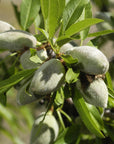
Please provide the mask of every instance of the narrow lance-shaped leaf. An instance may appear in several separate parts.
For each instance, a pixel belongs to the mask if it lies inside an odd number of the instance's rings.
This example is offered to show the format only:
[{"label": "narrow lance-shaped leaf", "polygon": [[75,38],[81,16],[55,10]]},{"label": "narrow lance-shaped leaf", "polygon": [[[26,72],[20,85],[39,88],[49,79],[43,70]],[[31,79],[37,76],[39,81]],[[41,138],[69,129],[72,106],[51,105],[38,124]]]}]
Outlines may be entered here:
[{"label": "narrow lance-shaped leaf", "polygon": [[7,79],[0,82],[0,90],[4,89],[4,90],[11,87],[16,84],[18,83],[25,78],[29,77],[30,76],[34,73],[36,69],[33,69],[29,70],[24,70],[20,72],[19,72],[12,76]]},{"label": "narrow lance-shaped leaf", "polygon": [[63,13],[63,11],[65,7],[65,0],[58,0],[58,2],[59,8],[58,6],[59,10],[58,13],[59,11],[59,18],[61,18]]},{"label": "narrow lance-shaped leaf", "polygon": [[98,23],[103,22],[103,20],[95,18],[89,18],[91,19],[86,19],[71,25],[65,32],[65,35],[70,36],[71,36],[81,31],[81,30],[85,30],[84,29],[89,27],[90,26]]},{"label": "narrow lance-shaped leaf", "polygon": [[72,124],[71,126],[67,128],[62,132],[61,133],[58,137],[56,141],[55,140],[54,144],[74,144],[78,139],[80,135],[79,129],[80,131],[80,126],[78,125]]},{"label": "narrow lance-shaped leaf", "polygon": [[64,31],[79,19],[80,15],[81,15],[83,10],[85,6],[88,2],[88,0],[82,0],[84,1],[80,0],[73,0],[69,2],[67,6],[66,6],[64,11],[63,14],[63,31]]},{"label": "narrow lance-shaped leaf", "polygon": [[73,101],[76,108],[82,120],[86,126],[89,130],[89,131],[93,133],[97,136],[103,138],[104,136],[100,130],[98,126],[98,122],[97,124],[96,119],[95,120],[92,114],[91,114],[86,105],[83,98],[82,97],[80,92],[75,86]]},{"label": "narrow lance-shaped leaf", "polygon": [[34,21],[37,16],[38,12],[40,9],[40,0],[23,0],[21,4],[21,13],[20,14],[21,24],[24,30],[26,30]]},{"label": "narrow lance-shaped leaf", "polygon": [[[82,20],[83,20],[87,18],[92,18],[92,13],[90,1],[85,7],[83,11],[83,13],[81,19]],[[90,28],[91,27],[87,28],[80,33],[81,35],[81,39],[84,40],[87,36]]]},{"label": "narrow lance-shaped leaf", "polygon": [[106,79],[108,87],[113,91],[113,87],[111,77],[109,72],[107,72],[106,75]]},{"label": "narrow lance-shaped leaf", "polygon": [[89,33],[88,36],[89,37],[96,37],[105,35],[109,34],[114,33],[114,30],[104,30],[102,31],[101,31],[93,33]]},{"label": "narrow lance-shaped leaf", "polygon": [[104,128],[104,124],[101,116],[97,108],[93,105],[86,103],[86,105],[88,109],[97,121],[98,123],[99,128],[102,129]]},{"label": "narrow lance-shaped leaf", "polygon": [[53,37],[53,36],[58,25],[59,14],[58,9],[59,5],[58,0],[49,0],[49,14],[48,18],[49,32],[49,36],[50,38]]},{"label": "narrow lance-shaped leaf", "polygon": [[77,7],[77,6],[80,1],[81,0],[71,0],[67,5],[64,10],[63,15],[63,30],[65,30],[70,20],[71,19],[74,12]]},{"label": "narrow lance-shaped leaf", "polygon": [[4,105],[6,105],[7,98],[5,94],[4,96],[4,93],[1,93],[0,96],[0,103]]},{"label": "narrow lance-shaped leaf", "polygon": [[47,32],[48,26],[48,18],[49,4],[49,0],[40,0],[42,13],[43,15],[45,25],[45,29]]}]

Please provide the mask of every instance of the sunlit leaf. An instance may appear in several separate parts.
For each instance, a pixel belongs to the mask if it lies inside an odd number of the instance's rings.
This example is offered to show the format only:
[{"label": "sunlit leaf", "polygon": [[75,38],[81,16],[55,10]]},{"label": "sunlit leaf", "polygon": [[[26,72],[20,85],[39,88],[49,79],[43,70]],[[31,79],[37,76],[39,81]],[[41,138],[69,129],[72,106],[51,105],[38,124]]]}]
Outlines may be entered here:
[{"label": "sunlit leaf", "polygon": [[96,118],[95,120],[92,114],[91,114],[85,103],[84,99],[83,99],[81,94],[79,90],[76,88],[75,87],[73,101],[76,108],[82,120],[90,132],[94,133],[96,136],[103,138],[104,136],[100,130],[98,126],[98,123],[96,122]]},{"label": "sunlit leaf", "polygon": [[106,35],[112,33],[114,33],[114,30],[104,30],[102,31],[101,31],[93,33],[89,33],[88,36],[89,37],[96,37]]},{"label": "sunlit leaf", "polygon": [[0,90],[9,88],[18,83],[25,78],[29,77],[30,76],[34,73],[36,69],[33,69],[29,70],[24,70],[20,72],[18,72],[14,75],[5,80],[1,81],[0,84]]},{"label": "sunlit leaf", "polygon": [[[92,14],[91,5],[89,1],[87,5],[86,3],[86,5],[81,16],[81,20],[83,20],[87,18],[92,18]],[[80,33],[82,41],[83,40],[84,40],[87,36],[90,28],[87,28]]]},{"label": "sunlit leaf", "polygon": [[69,68],[65,76],[66,82],[70,84],[71,83],[73,83],[77,81],[78,80],[79,72],[78,73],[74,72],[72,68]]},{"label": "sunlit leaf", "polygon": [[81,31],[82,30],[86,29],[84,28],[88,28],[88,27],[101,22],[104,20],[93,18],[88,19],[90,18],[83,20],[71,25],[65,32],[65,35],[70,36],[71,36]]},{"label": "sunlit leaf", "polygon": [[40,9],[40,0],[22,0],[21,7],[20,20],[21,18],[21,24],[24,30],[26,30],[34,21],[38,14],[38,12]]},{"label": "sunlit leaf", "polygon": [[88,4],[88,0],[82,0],[84,1],[80,0],[71,0],[67,5],[65,8],[64,12],[63,13],[63,31],[64,31],[74,23],[77,21],[81,14],[86,4],[87,2]]}]

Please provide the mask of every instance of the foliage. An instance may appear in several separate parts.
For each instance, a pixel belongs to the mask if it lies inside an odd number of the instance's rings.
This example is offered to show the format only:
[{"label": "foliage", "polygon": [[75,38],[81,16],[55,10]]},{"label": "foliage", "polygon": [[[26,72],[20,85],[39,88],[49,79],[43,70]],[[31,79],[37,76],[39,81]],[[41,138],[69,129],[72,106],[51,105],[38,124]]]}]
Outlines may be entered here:
[{"label": "foliage", "polygon": [[[17,116],[11,111],[14,107],[17,114],[18,110],[23,116],[27,123],[30,129],[33,122],[33,118],[28,107],[22,106],[21,110],[15,107],[7,106],[8,91],[14,89],[18,92],[22,89],[23,85],[27,85],[27,87],[23,89],[23,97],[26,101],[26,97],[28,97],[30,103],[37,100],[41,102],[40,100],[45,101],[46,111],[45,110],[44,120],[47,113],[51,111],[57,120],[60,124],[59,133],[57,139],[52,142],[55,144],[65,144],[92,143],[102,143],[108,139],[109,139],[110,143],[114,142],[113,134],[114,130],[114,119],[113,115],[114,103],[114,88],[112,80],[114,79],[112,76],[114,64],[112,62],[112,69],[110,68],[106,74],[102,74],[97,75],[84,73],[80,67],[80,62],[78,58],[74,58],[71,54],[67,53],[60,53],[61,49],[64,44],[73,43],[71,42],[77,40],[80,42],[79,46],[83,46],[88,37],[92,39],[85,45],[95,47],[97,47],[99,50],[105,42],[104,39],[108,40],[110,39],[113,40],[113,35],[114,19],[113,15],[110,16],[111,24],[112,29],[106,28],[96,32],[90,34],[90,27],[94,25],[101,25],[106,22],[108,23],[105,19],[101,18],[93,18],[91,8],[93,3],[89,0],[44,0],[22,0],[20,11],[18,11],[17,7],[12,3],[19,23],[22,31],[30,31],[29,27],[33,24],[35,31],[34,36],[37,40],[36,46],[31,48],[25,45],[24,49],[16,51],[10,51],[10,55],[0,60],[0,74],[1,78],[0,85],[0,122],[4,119],[12,128],[12,134],[8,131],[0,124],[0,131],[6,135],[11,139],[13,143],[18,144],[24,143],[20,139],[17,135],[17,130],[16,123],[20,127]],[[105,83],[107,87],[108,91],[108,103],[107,108],[100,107],[90,104],[84,99],[82,91],[76,86],[77,82],[80,80],[82,84],[82,87],[86,85],[95,79],[100,77],[99,76],[105,77]],[[38,71],[40,76],[42,76],[38,70],[38,69],[43,67],[44,79],[43,83],[49,79],[52,81],[52,86],[50,83],[49,87],[51,88],[56,80],[57,81],[57,85],[52,92],[42,95],[42,93],[34,93],[35,90],[31,89],[32,78],[37,79],[35,74]],[[44,66],[45,62],[46,62],[53,58],[58,59],[64,68],[65,72],[64,77],[59,81],[57,76],[53,77],[54,66],[49,68],[51,70],[46,71],[47,66]],[[30,50],[30,57],[29,61],[24,61],[32,65],[31,61],[38,64],[34,70],[28,67],[25,70],[20,61],[21,56],[26,50]],[[103,11],[103,7],[107,3],[100,3],[96,0],[92,1]],[[5,50],[2,49],[2,39],[0,42],[0,53],[2,54]],[[58,73],[58,75],[62,73],[60,70]],[[46,50],[47,54],[42,53]],[[45,89],[46,84],[42,87]],[[26,83],[30,80],[30,83]],[[8,65],[6,64],[8,60]],[[101,38],[104,38],[102,41]],[[68,101],[68,105],[66,104]]]}]

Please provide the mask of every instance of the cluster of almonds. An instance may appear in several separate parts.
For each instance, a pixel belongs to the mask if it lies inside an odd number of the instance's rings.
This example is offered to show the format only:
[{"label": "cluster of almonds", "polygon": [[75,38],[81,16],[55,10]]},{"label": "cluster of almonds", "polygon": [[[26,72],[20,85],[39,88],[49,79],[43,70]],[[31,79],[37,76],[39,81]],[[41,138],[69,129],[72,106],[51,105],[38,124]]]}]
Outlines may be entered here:
[{"label": "cluster of almonds", "polygon": [[81,92],[85,101],[93,105],[101,107],[107,107],[108,97],[108,92],[107,87],[104,81],[104,76],[107,71],[108,71],[109,67],[109,63],[106,57],[101,51],[94,47],[88,46],[81,46],[79,47],[72,47],[71,49],[67,49],[65,52],[65,53],[70,54],[73,58],[77,58],[78,60],[78,67],[82,73],[80,74],[80,78],[77,82],[76,85],[77,87]]},{"label": "cluster of almonds", "polygon": [[[33,102],[34,101],[39,100],[49,94],[59,89],[65,82],[65,74],[66,70],[60,59],[56,57],[54,59],[53,56],[49,59],[49,53],[48,49],[38,49],[36,53],[36,60],[37,58],[40,60],[36,61],[31,60],[31,53],[29,48],[36,48],[37,41],[35,37],[29,33],[24,31],[19,30],[15,30],[15,28],[8,24],[4,22],[0,21],[0,49],[5,49],[11,52],[16,51],[21,51],[23,52],[20,57],[20,62],[23,68],[26,69],[38,68],[35,73],[33,77],[28,80],[20,88],[17,93],[17,102],[22,105]],[[78,58],[78,64],[74,65],[81,71],[79,79],[76,83],[76,86],[81,92],[85,101],[93,105],[101,107],[106,107],[108,99],[108,91],[103,79],[103,77],[108,70],[109,66],[109,63],[105,55],[101,51],[94,47],[88,46],[73,47],[73,46],[69,44],[64,44],[60,49],[61,54],[71,55],[74,59]],[[58,134],[58,125],[53,115],[47,114],[45,117],[44,121],[42,122],[45,113],[42,113],[35,122],[33,126],[31,137],[31,144],[48,144],[53,142],[56,138]]]}]

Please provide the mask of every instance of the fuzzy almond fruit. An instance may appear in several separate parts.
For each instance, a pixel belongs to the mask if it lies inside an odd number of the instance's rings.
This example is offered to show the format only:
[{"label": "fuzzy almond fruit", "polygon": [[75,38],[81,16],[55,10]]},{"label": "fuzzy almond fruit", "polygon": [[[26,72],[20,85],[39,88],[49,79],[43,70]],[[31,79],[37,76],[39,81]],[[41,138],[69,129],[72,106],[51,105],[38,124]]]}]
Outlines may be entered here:
[{"label": "fuzzy almond fruit", "polygon": [[92,81],[89,85],[84,86],[82,90],[82,87],[80,81],[78,81],[76,85],[79,90],[81,91],[83,97],[87,103],[100,107],[105,107],[103,108],[107,107],[108,97],[108,90],[106,85],[104,81],[102,80],[104,79],[99,78],[94,80],[93,79],[93,83]]},{"label": "fuzzy almond fruit", "polygon": [[28,90],[26,90],[30,83],[30,81],[29,81],[23,85],[17,92],[17,102],[19,105],[23,105],[31,103],[34,101],[38,100],[39,99],[35,97],[30,91],[28,92],[26,91]]},{"label": "fuzzy almond fruit", "polygon": [[60,49],[60,53],[65,53],[70,50],[73,50],[73,45],[69,43],[67,43],[63,45]]},{"label": "fuzzy almond fruit", "polygon": [[30,50],[28,50],[26,51],[21,55],[20,59],[20,63],[21,63],[23,68],[26,69],[31,69],[36,68],[40,66],[42,62],[48,58],[46,50],[41,50],[37,51],[36,56],[39,56],[37,58],[39,59],[37,61],[33,61],[29,58],[31,58],[31,54]]},{"label": "fuzzy almond fruit", "polygon": [[104,74],[108,71],[109,67],[109,63],[106,57],[101,51],[94,47],[88,46],[80,46],[78,47],[74,47],[73,50],[70,50],[66,52],[66,53],[71,55],[73,58],[77,58],[79,63],[79,68],[81,71],[86,73],[89,74],[93,75]]},{"label": "fuzzy almond fruit", "polygon": [[64,67],[61,62],[57,59],[52,59],[48,61],[41,65],[39,69],[38,69],[33,77],[30,87],[30,89],[34,94],[43,95],[49,94],[54,91],[58,89],[64,82],[64,79],[65,71]]},{"label": "fuzzy almond fruit", "polygon": [[[59,131],[59,127],[57,122],[55,118],[52,114],[48,113],[46,114],[45,119],[44,117],[45,113],[43,113],[45,112],[41,113],[35,121],[33,125],[31,135],[30,144],[53,144],[53,143],[56,139],[58,135]],[[44,118],[44,121],[43,119]]]},{"label": "fuzzy almond fruit", "polygon": [[36,47],[37,40],[36,39],[33,35],[27,32],[20,30],[11,30],[9,31],[5,31],[7,32],[0,33],[0,49],[14,51],[18,51],[23,49],[26,48]]},{"label": "fuzzy almond fruit", "polygon": [[6,22],[0,20],[0,33],[11,30],[14,30],[15,28],[13,26]]}]

